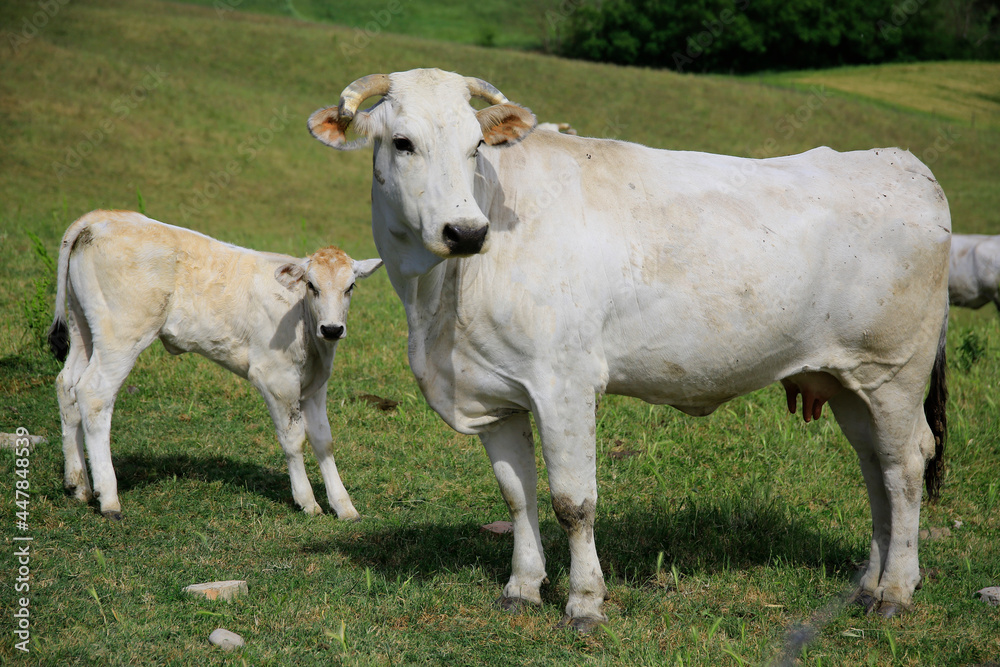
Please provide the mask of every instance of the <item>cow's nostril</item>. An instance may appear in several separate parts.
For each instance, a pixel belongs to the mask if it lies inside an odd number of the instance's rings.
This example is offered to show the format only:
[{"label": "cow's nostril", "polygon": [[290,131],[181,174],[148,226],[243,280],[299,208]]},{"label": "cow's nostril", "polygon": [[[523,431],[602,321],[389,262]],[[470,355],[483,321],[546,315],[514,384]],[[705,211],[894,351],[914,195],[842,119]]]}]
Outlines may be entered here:
[{"label": "cow's nostril", "polygon": [[328,340],[337,340],[344,337],[345,327],[338,325],[322,325],[320,328],[320,332],[323,337]]},{"label": "cow's nostril", "polygon": [[448,223],[443,230],[444,241],[450,252],[455,255],[469,255],[479,253],[484,245],[488,230],[488,225],[474,228],[459,227]]}]

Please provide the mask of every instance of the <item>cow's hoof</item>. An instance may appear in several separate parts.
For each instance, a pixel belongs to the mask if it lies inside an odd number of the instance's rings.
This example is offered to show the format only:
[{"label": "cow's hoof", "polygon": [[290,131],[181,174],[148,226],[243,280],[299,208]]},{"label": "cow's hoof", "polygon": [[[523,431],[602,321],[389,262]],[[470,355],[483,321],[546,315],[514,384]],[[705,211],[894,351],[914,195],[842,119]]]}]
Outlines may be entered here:
[{"label": "cow's hoof", "polygon": [[502,595],[493,603],[497,607],[513,614],[518,614],[526,609],[539,607],[540,605],[525,598],[515,597],[510,597]]},{"label": "cow's hoof", "polygon": [[112,521],[119,522],[123,520],[123,514],[119,511],[115,511],[111,510],[109,511],[102,511],[101,513],[103,517],[107,519]]},{"label": "cow's hoof", "polygon": [[878,601],[872,594],[859,589],[853,594],[849,600],[850,602],[864,607],[866,614],[871,614]]},{"label": "cow's hoof", "polygon": [[886,603],[884,602],[877,606],[876,613],[883,618],[887,619],[892,617],[902,610],[898,605],[891,603]]},{"label": "cow's hoof", "polygon": [[556,627],[561,628],[569,627],[581,634],[588,634],[607,622],[605,619],[594,617],[584,617],[572,618],[564,615]]},{"label": "cow's hoof", "polygon": [[305,514],[313,516],[319,516],[323,514],[323,510],[317,503],[309,507],[304,507],[302,510]]}]

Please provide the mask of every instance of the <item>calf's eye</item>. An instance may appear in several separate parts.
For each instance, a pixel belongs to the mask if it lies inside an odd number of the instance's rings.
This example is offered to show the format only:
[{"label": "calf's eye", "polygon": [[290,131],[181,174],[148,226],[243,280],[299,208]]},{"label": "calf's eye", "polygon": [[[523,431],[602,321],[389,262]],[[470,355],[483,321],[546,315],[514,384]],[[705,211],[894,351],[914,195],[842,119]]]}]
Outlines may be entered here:
[{"label": "calf's eye", "polygon": [[311,281],[306,281],[307,288],[314,294],[318,294],[318,290]]}]

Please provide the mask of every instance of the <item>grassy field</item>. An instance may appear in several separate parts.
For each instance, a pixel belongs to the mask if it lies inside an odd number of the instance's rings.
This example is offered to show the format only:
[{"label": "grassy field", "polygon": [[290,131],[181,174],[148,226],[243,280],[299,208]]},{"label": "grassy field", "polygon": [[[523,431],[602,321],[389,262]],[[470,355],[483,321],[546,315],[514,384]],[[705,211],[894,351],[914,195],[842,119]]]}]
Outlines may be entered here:
[{"label": "grassy field", "polygon": [[568,10],[560,10],[560,0],[481,0],[473,4],[463,0],[385,0],[381,2],[351,2],[346,0],[181,0],[213,8],[220,17],[238,10],[330,23],[350,27],[352,39],[360,39],[382,33],[404,35],[433,40],[490,47],[522,49],[538,49],[558,20]]},{"label": "grassy field", "polygon": [[[375,255],[369,229],[370,154],[330,152],[308,136],[304,121],[315,108],[334,103],[345,84],[371,72],[433,65],[488,79],[545,120],[569,121],[583,134],[623,138],[656,146],[758,156],[785,154],[824,144],[841,150],[892,145],[907,147],[930,164],[949,197],[956,231],[1000,233],[1000,135],[993,106],[968,117],[968,87],[996,100],[999,85],[986,66],[923,65],[945,88],[916,77],[899,99],[869,92],[881,68],[807,74],[816,80],[687,76],[585,63],[380,33],[358,48],[353,28],[166,2],[98,0],[67,3],[45,13],[35,1],[0,5],[0,142],[0,432],[22,427],[51,439],[30,456],[30,529],[22,534],[14,526],[15,458],[0,455],[0,491],[5,494],[3,582],[17,572],[14,535],[33,536],[30,582],[31,653],[14,649],[13,586],[0,588],[0,662],[13,664],[328,665],[456,664],[835,665],[980,665],[1000,655],[1000,612],[974,599],[975,590],[1000,583],[997,459],[1000,455],[1000,318],[989,310],[953,312],[950,333],[950,449],[941,502],[923,510],[921,528],[950,528],[951,536],[920,545],[927,579],[912,613],[884,622],[839,604],[866,552],[871,520],[855,456],[829,416],[808,426],[788,415],[778,386],[738,399],[704,420],[612,396],[599,407],[598,550],[609,581],[608,630],[585,636],[554,628],[566,601],[567,542],[551,511],[544,473],[538,486],[550,581],[542,609],[512,617],[490,606],[509,574],[510,538],[482,533],[479,527],[508,515],[479,441],[450,431],[426,406],[407,367],[404,313],[382,272],[359,285],[331,387],[329,409],[341,474],[364,521],[348,523],[295,511],[284,462],[263,403],[248,384],[196,356],[169,357],[158,344],[143,355],[118,400],[111,436],[126,521],[115,525],[64,496],[54,380],[60,366],[36,345],[37,328],[48,326],[47,273],[28,232],[54,257],[61,234],[73,219],[95,207],[145,208],[149,215],[239,244],[302,255],[335,241],[358,259]],[[232,603],[192,599],[180,593],[186,584],[230,578],[247,579],[250,594]],[[226,654],[206,642],[215,627],[226,627],[247,639],[246,648]],[[387,412],[360,398],[371,393],[400,402]],[[24,307],[40,287],[45,313]],[[318,468],[308,460],[315,490],[323,496]],[[798,651],[797,639],[811,631],[816,639]]]}]

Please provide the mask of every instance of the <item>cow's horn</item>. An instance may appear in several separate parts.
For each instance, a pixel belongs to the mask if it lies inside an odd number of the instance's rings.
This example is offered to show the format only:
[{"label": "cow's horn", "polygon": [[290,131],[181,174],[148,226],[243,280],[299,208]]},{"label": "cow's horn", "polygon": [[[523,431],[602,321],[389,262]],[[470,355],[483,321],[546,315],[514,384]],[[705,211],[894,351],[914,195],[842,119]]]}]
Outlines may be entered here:
[{"label": "cow's horn", "polygon": [[308,118],[307,126],[312,135],[327,145],[340,150],[354,150],[367,144],[367,137],[348,142],[346,138],[346,133],[360,106],[367,98],[388,93],[390,86],[389,76],[385,74],[373,74],[358,79],[345,88],[341,95],[338,106],[319,109]]},{"label": "cow's horn", "polygon": [[471,96],[485,100],[492,105],[508,103],[508,99],[495,87],[491,84],[481,79],[472,77],[465,77]]},{"label": "cow's horn", "polygon": [[340,117],[345,120],[353,118],[362,102],[371,97],[388,93],[390,86],[389,76],[385,74],[371,74],[358,79],[345,88],[341,95],[339,102]]}]

